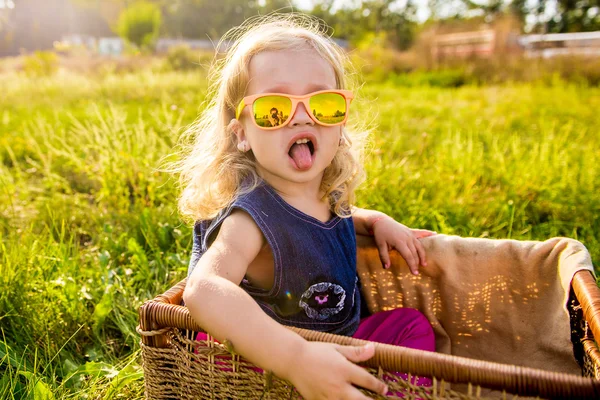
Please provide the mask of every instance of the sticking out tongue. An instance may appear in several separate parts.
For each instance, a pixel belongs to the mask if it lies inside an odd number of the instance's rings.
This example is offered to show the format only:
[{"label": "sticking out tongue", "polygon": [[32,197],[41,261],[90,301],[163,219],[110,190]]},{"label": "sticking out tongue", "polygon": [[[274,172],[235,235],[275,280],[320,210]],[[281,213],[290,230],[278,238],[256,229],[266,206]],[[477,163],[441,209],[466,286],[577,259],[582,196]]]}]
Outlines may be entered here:
[{"label": "sticking out tongue", "polygon": [[312,160],[310,150],[308,144],[294,144],[291,148],[289,153],[291,157],[294,161],[297,167],[302,170],[310,168],[312,165]]}]

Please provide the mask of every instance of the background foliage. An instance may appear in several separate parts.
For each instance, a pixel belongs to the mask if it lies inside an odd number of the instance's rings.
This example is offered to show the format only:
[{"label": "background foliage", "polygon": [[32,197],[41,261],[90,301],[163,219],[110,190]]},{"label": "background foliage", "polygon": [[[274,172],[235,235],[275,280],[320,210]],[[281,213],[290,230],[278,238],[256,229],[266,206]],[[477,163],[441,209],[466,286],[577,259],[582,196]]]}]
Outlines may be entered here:
[{"label": "background foliage", "polygon": [[[102,72],[83,74],[61,70],[50,76],[28,77],[19,73],[5,74],[0,84],[0,220],[0,399],[57,398],[142,398],[143,384],[136,327],[138,306],[185,277],[191,246],[191,228],[181,224],[176,209],[176,180],[158,169],[174,150],[180,133],[199,113],[207,86],[204,68],[173,72],[158,63],[134,72]],[[600,89],[564,81],[558,76],[548,81],[485,86],[467,84],[452,89],[435,84],[434,75],[425,83],[416,76],[410,86],[394,77],[366,84],[358,91],[352,118],[367,117],[375,128],[366,164],[368,179],[358,193],[359,206],[382,210],[409,226],[432,229],[441,233],[490,238],[545,239],[554,236],[569,236],[584,242],[595,260],[600,259],[600,205],[596,199],[600,186],[600,124],[596,111],[600,106]]]},{"label": "background foliage", "polygon": [[[600,0],[455,0],[451,1],[433,0],[424,1],[372,0],[341,1],[329,0],[313,0],[311,9],[304,10],[323,19],[332,29],[333,36],[353,43],[363,40],[365,35],[385,33],[389,45],[397,49],[408,49],[422,30],[466,21],[467,25],[491,23],[500,18],[513,17],[518,21],[518,30],[530,32],[568,32],[600,30]],[[134,0],[11,0],[14,8],[0,7],[0,55],[14,55],[23,50],[31,51],[51,48],[54,41],[61,40],[62,35],[83,34],[98,36],[112,36],[117,32],[122,32],[119,22],[120,15],[139,5]],[[284,12],[299,11],[292,0],[222,0],[218,1],[198,0],[144,0],[160,10],[161,16],[160,33],[162,37],[218,40],[229,29],[242,23],[246,18],[256,15],[262,15],[275,11]]]},{"label": "background foliage", "polygon": [[[143,398],[143,387],[136,308],[185,277],[191,246],[191,228],[182,224],[176,211],[177,179],[160,171],[164,162],[172,159],[181,133],[201,112],[207,83],[206,68],[213,56],[180,45],[159,58],[146,51],[109,59],[83,54],[58,55],[49,50],[65,33],[113,36],[117,31],[138,47],[147,47],[157,37],[209,38],[216,42],[223,33],[252,15],[291,11],[287,0],[148,0],[142,4],[129,0],[0,0],[0,55],[28,54],[0,60],[0,399]],[[358,90],[351,117],[370,120],[374,131],[365,164],[369,179],[358,191],[358,206],[379,209],[409,226],[465,236],[543,240],[555,236],[568,236],[584,242],[595,261],[600,259],[600,202],[600,118],[600,66],[598,59],[559,58],[541,61],[503,53],[491,58],[431,63],[431,34],[481,28],[482,24],[516,24],[519,31],[560,32],[600,29],[599,0],[566,1],[560,0],[480,0],[428,1],[429,17],[422,21],[415,1],[367,0],[349,2],[340,7],[332,0],[315,1],[311,12],[332,27],[334,37],[349,41],[351,59],[366,82]]]},{"label": "background foliage", "polygon": [[127,8],[120,14],[117,27],[118,34],[129,42],[134,44],[140,48],[150,46],[158,37],[162,21],[162,17],[160,9],[154,4],[147,2],[138,2]]}]

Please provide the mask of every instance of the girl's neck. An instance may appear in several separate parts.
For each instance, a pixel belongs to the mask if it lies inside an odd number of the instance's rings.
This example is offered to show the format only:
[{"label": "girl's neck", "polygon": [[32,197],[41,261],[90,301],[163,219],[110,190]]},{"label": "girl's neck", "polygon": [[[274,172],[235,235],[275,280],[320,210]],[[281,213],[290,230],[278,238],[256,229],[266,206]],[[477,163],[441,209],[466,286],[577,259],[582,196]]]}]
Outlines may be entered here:
[{"label": "girl's neck", "polygon": [[315,178],[305,182],[294,182],[271,173],[258,166],[257,171],[259,176],[272,187],[285,199],[294,199],[299,198],[307,200],[319,200],[322,198],[321,187],[322,178],[324,173],[322,172],[315,177]]},{"label": "girl's neck", "polygon": [[259,176],[275,190],[280,195],[282,199],[295,208],[324,222],[330,219],[331,215],[328,200],[322,198],[324,193],[320,189],[323,173],[319,174],[315,179],[305,182],[292,182],[259,169]]}]

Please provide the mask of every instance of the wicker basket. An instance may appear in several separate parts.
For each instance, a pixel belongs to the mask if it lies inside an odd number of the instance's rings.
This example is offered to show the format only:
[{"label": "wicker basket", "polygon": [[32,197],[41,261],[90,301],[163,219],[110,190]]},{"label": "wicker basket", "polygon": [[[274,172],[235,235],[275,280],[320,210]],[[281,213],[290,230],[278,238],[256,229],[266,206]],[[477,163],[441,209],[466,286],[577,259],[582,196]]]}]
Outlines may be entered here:
[{"label": "wicker basket", "polygon": [[[372,398],[436,399],[441,398],[453,399],[530,397],[551,398],[600,398],[600,353],[593,335],[600,337],[600,291],[590,271],[580,271],[574,275],[569,303],[572,333],[573,351],[582,368],[582,377],[574,375],[512,365],[488,362],[450,355],[422,351],[377,343],[375,356],[362,365],[375,375],[386,380],[391,392],[387,397],[363,391]],[[226,343],[221,345],[210,337],[205,341],[195,341],[196,335],[203,329],[192,320],[186,307],[181,305],[185,283],[185,279],[164,293],[145,303],[139,310],[140,324],[138,331],[142,336],[142,350],[146,399],[289,399],[301,397],[291,384],[257,368],[239,355]],[[348,345],[365,344],[364,340],[289,327],[309,341],[324,341]],[[402,371],[419,376],[432,377],[434,384],[429,388],[417,387],[395,375],[390,371]],[[378,309],[376,304],[369,304],[369,309]],[[378,301],[370,295],[369,302]],[[359,270],[359,274],[369,272]]]}]

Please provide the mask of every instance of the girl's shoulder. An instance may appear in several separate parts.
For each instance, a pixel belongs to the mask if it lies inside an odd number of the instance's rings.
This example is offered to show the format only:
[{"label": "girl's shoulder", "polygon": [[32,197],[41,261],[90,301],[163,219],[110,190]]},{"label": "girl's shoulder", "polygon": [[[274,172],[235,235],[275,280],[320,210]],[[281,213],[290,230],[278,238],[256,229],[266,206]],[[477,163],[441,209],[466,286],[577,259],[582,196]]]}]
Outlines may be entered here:
[{"label": "girl's shoulder", "polygon": [[229,210],[226,215],[220,215],[214,219],[210,220],[202,220],[196,221],[193,231],[193,245],[192,254],[188,268],[188,276],[192,273],[195,268],[197,263],[211,248],[215,248],[223,254],[233,253],[237,253],[245,259],[251,257],[256,257],[266,242],[262,232],[252,217],[242,209],[238,208],[234,208]]},{"label": "girl's shoulder", "polygon": [[216,245],[223,248],[226,251],[236,251],[250,262],[254,259],[264,245],[265,239],[260,229],[253,219],[248,213],[241,209],[235,207],[222,221],[217,234],[211,247]]}]

